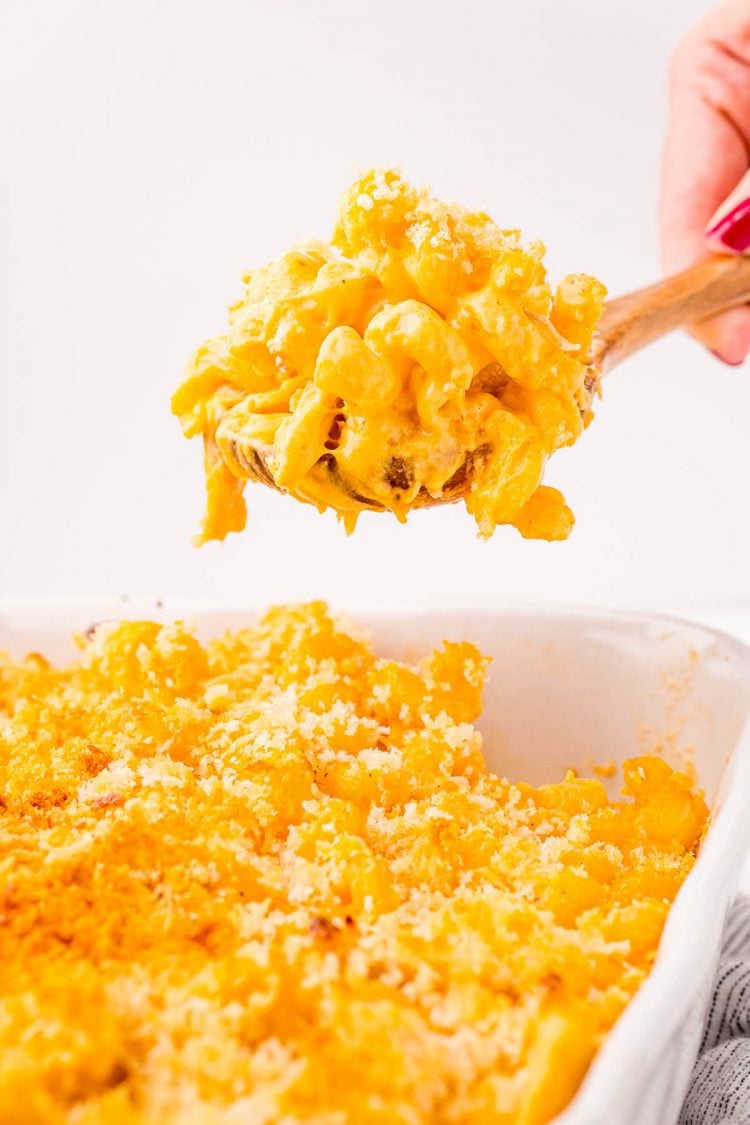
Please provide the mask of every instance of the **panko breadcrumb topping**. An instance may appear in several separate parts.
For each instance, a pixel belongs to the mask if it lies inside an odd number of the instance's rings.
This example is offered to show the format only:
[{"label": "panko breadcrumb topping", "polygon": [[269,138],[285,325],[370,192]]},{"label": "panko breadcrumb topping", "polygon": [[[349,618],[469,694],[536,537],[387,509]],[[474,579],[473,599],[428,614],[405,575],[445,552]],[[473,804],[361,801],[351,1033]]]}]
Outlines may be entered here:
[{"label": "panko breadcrumb topping", "polygon": [[187,436],[203,436],[208,498],[201,539],[221,538],[246,526],[244,490],[247,479],[260,480],[320,509],[333,508],[351,532],[361,510],[390,510],[402,521],[412,508],[462,499],[486,538],[498,524],[512,524],[526,537],[563,539],[570,533],[574,517],[557,490],[541,484],[546,462],[555,451],[576,441],[591,417],[592,388],[588,366],[591,340],[604,303],[605,286],[585,274],[567,275],[554,289],[547,279],[540,241],[524,246],[518,230],[501,230],[488,214],[443,201],[407,182],[396,169],[375,168],[363,173],[342,197],[331,241],[303,243],[247,276],[244,294],[230,310],[228,332],[201,345],[171,403]]},{"label": "panko breadcrumb topping", "polygon": [[0,1115],[1,1123],[329,1125],[545,1123],[571,1098],[602,1038],[649,971],[669,904],[689,871],[708,813],[700,795],[658,757],[641,757],[624,766],[624,801],[610,801],[600,781],[573,775],[538,789],[489,774],[476,727],[486,662],[469,643],[447,643],[415,667],[376,657],[368,643],[316,604],[272,609],[259,624],[203,646],[186,626],[136,622],[99,626],[82,644],[80,660],[57,670],[40,655],[0,660]]}]

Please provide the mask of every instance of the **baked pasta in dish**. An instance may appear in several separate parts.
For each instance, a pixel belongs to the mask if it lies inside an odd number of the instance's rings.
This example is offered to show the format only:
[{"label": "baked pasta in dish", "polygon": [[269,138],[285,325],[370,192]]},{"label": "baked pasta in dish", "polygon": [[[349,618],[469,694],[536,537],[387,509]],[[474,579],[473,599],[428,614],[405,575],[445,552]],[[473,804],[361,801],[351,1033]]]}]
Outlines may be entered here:
[{"label": "baked pasta in dish", "polygon": [[256,625],[203,645],[185,626],[137,622],[101,625],[82,641],[80,660],[54,668],[41,655],[0,663],[0,1121],[9,1125],[213,1125],[424,1125],[530,1125],[548,1121],[570,1100],[602,1039],[650,970],[668,906],[691,867],[708,815],[701,795],[658,757],[641,757],[625,765],[623,800],[610,800],[600,781],[573,775],[537,789],[489,774],[476,727],[487,663],[471,644],[450,642],[414,666],[376,657],[361,632],[317,603],[273,609]]},{"label": "baked pasta in dish", "polygon": [[499,229],[488,215],[439,200],[407,183],[397,171],[376,169],[363,174],[342,197],[331,243],[307,242],[247,276],[245,293],[230,311],[228,332],[200,346],[172,403],[187,436],[203,436],[208,499],[201,539],[220,538],[245,526],[244,486],[249,478],[272,485],[321,509],[333,508],[351,531],[361,510],[391,510],[402,521],[413,507],[462,499],[486,538],[498,524],[512,523],[526,537],[558,539],[568,536],[574,518],[559,492],[541,483],[546,461],[558,448],[575,443],[591,415],[592,386],[587,377],[587,356],[606,290],[591,276],[569,275],[553,290],[546,279],[541,242],[524,248],[518,231]]}]

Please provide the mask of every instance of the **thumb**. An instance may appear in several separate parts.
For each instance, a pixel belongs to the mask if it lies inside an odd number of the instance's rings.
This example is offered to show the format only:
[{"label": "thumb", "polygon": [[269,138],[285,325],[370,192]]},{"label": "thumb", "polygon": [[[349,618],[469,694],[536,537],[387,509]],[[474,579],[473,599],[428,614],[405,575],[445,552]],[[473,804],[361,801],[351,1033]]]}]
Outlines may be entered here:
[{"label": "thumb", "polygon": [[[710,249],[724,253],[743,254],[750,252],[750,171],[748,171],[715,212],[707,224],[705,234]],[[734,365],[742,362],[750,350],[750,308],[743,306],[728,311],[691,327],[691,334],[725,362]]]}]

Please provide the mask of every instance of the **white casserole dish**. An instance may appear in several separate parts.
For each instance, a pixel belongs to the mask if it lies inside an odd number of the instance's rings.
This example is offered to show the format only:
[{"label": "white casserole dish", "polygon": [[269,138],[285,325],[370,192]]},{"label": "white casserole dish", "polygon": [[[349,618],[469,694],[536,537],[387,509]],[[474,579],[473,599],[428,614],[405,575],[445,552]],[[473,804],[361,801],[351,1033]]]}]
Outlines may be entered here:
[{"label": "white casserole dish", "polygon": [[[692,761],[713,809],[713,822],[696,865],[678,896],[665,929],[654,971],[606,1040],[573,1104],[557,1119],[558,1125],[666,1125],[676,1122],[700,1039],[727,909],[750,849],[750,649],[728,636],[700,626],[666,618],[593,611],[535,609],[365,610],[351,614],[372,629],[377,651],[402,658],[416,658],[445,639],[471,639],[493,660],[481,725],[489,765],[499,773],[537,783],[557,779],[569,765],[588,772],[594,763],[615,762],[660,747],[671,762]],[[193,620],[204,638],[250,623],[258,612],[251,608],[124,600],[52,604],[0,604],[0,646],[17,656],[36,649],[57,662],[74,654],[70,636],[101,620],[142,617]]]}]

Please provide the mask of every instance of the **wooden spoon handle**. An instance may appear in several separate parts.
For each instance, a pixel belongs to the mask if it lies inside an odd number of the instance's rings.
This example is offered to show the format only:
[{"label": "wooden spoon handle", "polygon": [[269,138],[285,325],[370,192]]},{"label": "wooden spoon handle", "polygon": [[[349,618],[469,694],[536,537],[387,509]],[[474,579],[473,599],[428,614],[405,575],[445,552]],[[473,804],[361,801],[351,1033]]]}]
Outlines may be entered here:
[{"label": "wooden spoon handle", "polygon": [[727,308],[750,301],[750,257],[715,255],[693,267],[657,283],[606,303],[593,347],[592,364],[600,372],[605,373],[643,347],[678,327],[698,321]]}]

